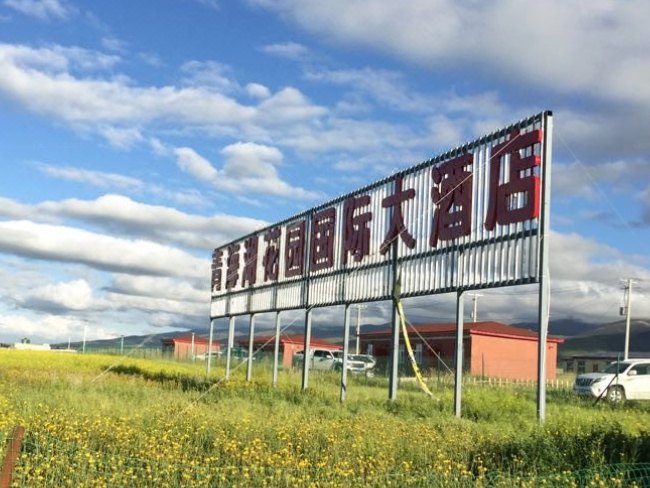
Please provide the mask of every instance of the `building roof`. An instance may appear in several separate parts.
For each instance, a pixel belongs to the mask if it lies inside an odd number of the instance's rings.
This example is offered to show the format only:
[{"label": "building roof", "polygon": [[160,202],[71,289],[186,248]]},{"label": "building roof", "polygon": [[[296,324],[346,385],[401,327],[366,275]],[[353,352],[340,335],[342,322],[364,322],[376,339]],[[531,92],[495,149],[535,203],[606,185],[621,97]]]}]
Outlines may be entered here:
[{"label": "building roof", "polygon": [[[304,345],[304,335],[296,334],[281,334],[280,339],[280,344],[291,344]],[[341,345],[322,339],[312,337],[310,341],[310,347],[326,348],[333,349],[342,349]],[[274,335],[267,335],[263,336],[259,336],[255,337],[253,342],[255,345],[270,344],[274,344]],[[248,345],[248,339],[242,340],[238,342],[243,345]]]},{"label": "building roof", "polygon": [[[189,335],[182,335],[169,338],[162,339],[162,344],[185,343],[192,344],[192,334]],[[209,343],[209,339],[205,337],[196,335],[194,337],[194,345],[206,345]],[[213,338],[212,346],[219,346],[219,343]]]},{"label": "building roof", "polygon": [[[498,322],[490,321],[483,321],[481,322],[474,322],[464,323],[463,328],[464,335],[478,335],[520,339],[529,340],[537,340],[538,332]],[[414,328],[419,334],[436,336],[454,334],[456,330],[456,323],[441,323],[439,324],[414,324],[409,326],[408,329],[412,333]],[[390,329],[380,330],[381,331],[361,333],[360,336],[364,338],[377,338],[391,335],[392,331]],[[562,338],[549,336],[546,341],[550,342],[561,343],[565,341]]]}]

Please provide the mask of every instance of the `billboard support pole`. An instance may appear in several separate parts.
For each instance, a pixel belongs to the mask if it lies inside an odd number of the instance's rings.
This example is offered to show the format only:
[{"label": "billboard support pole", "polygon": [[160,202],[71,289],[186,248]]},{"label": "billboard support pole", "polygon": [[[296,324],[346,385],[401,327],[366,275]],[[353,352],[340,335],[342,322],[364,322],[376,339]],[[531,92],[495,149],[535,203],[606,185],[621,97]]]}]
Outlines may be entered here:
[{"label": "billboard support pole", "polygon": [[545,419],[546,399],[546,360],[547,338],[550,302],[550,282],[548,258],[550,224],[549,220],[551,197],[551,180],[552,120],[551,112],[546,112],[543,117],[543,129],[545,134],[543,150],[542,173],[541,205],[538,236],[539,268],[539,298],[538,321],[539,325],[538,342],[538,374],[537,397],[537,417],[539,422],[543,423]]},{"label": "billboard support pole", "polygon": [[304,337],[303,360],[302,383],[302,390],[305,391],[308,387],[308,383],[309,365],[311,361],[311,349],[310,345],[311,341],[312,317],[311,319],[312,309],[308,308],[305,315],[305,332]]},{"label": "billboard support pole", "polygon": [[399,279],[398,275],[399,271],[398,266],[398,241],[394,240],[392,246],[392,276],[393,280],[392,325],[391,347],[390,351],[391,355],[389,385],[389,400],[394,401],[397,397],[397,390],[399,366],[399,333],[400,319],[396,301],[397,297],[399,283]]},{"label": "billboard support pole", "polygon": [[227,341],[226,356],[226,362],[225,379],[229,379],[231,371],[231,365],[232,349],[234,341],[235,328],[235,324],[236,316],[230,316],[229,321],[228,337]]},{"label": "billboard support pole", "polygon": [[454,389],[454,412],[456,417],[461,418],[462,377],[463,363],[463,347],[464,325],[464,296],[462,291],[457,291],[456,318],[456,337],[455,360]]},{"label": "billboard support pole", "polygon": [[275,320],[275,327],[274,350],[274,355],[273,372],[272,383],[273,387],[277,387],[278,377],[279,346],[280,344],[281,320],[279,311],[277,310]]},{"label": "billboard support pole", "polygon": [[341,368],[340,402],[344,402],[346,400],[347,386],[347,368],[349,348],[350,324],[350,304],[346,303],[345,305],[344,318],[344,330],[343,353]]},{"label": "billboard support pole", "polygon": [[252,370],[254,347],[254,340],[255,318],[255,314],[250,314],[249,331],[248,354],[247,362],[247,366],[246,381],[249,382],[252,380]]},{"label": "billboard support pole", "polygon": [[206,377],[208,377],[209,378],[211,370],[211,363],[213,335],[213,333],[214,319],[211,319],[210,322],[209,337],[209,341],[207,349],[208,355],[206,363]]}]

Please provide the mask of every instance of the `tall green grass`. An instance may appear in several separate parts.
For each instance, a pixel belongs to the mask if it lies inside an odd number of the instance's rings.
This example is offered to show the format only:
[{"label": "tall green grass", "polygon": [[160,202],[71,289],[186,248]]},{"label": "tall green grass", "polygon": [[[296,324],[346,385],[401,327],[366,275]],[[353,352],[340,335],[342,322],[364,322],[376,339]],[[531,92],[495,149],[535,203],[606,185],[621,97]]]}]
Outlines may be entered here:
[{"label": "tall green grass", "polygon": [[397,401],[388,402],[386,378],[350,377],[346,403],[339,403],[339,378],[337,374],[311,372],[309,390],[301,392],[299,371],[282,371],[277,389],[272,386],[270,367],[256,364],[250,384],[244,380],[245,367],[237,368],[229,381],[223,381],[223,368],[218,364],[206,378],[205,363],[181,363],[90,354],[82,355],[12,351],[0,351],[0,436],[7,436],[12,426],[22,424],[28,429],[15,486],[398,486],[538,486],[542,481],[549,486],[641,486],[642,478],[633,479],[629,466],[650,463],[650,407],[642,402],[613,405],[582,400],[567,391],[548,391],[547,420],[541,427],[535,417],[535,390],[530,387],[466,386],[463,391],[463,419],[457,419],[452,413],[453,390],[447,385],[432,380],[433,400],[409,382],[401,382]]}]

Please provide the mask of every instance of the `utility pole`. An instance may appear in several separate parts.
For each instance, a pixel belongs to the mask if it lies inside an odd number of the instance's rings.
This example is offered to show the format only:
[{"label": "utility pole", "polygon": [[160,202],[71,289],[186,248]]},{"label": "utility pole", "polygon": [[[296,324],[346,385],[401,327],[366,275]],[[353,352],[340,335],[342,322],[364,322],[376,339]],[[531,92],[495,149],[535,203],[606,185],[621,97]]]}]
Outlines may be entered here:
[{"label": "utility pole", "polygon": [[483,296],[482,294],[476,293],[470,293],[468,294],[472,296],[473,308],[472,316],[473,322],[477,322],[477,312],[478,298]]},{"label": "utility pole", "polygon": [[625,311],[626,319],[625,339],[624,350],[624,360],[627,360],[629,356],[629,338],[630,334],[631,314],[632,292],[632,286],[635,282],[635,280],[630,278],[621,281],[628,283],[624,287],[626,299],[626,304],[624,308],[621,312]]}]

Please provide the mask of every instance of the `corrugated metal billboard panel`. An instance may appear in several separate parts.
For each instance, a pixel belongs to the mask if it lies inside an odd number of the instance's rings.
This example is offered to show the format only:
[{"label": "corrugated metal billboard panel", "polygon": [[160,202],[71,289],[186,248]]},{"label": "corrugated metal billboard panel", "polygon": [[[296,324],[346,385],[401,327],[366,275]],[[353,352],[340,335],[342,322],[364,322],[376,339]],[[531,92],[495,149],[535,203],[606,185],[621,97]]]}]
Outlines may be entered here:
[{"label": "corrugated metal billboard panel", "polygon": [[394,266],[400,271],[403,297],[470,289],[531,283],[539,280],[538,245],[541,177],[547,113],[542,113],[467,144],[366,187],[215,249],[212,268],[212,317],[387,299],[391,294]]}]

